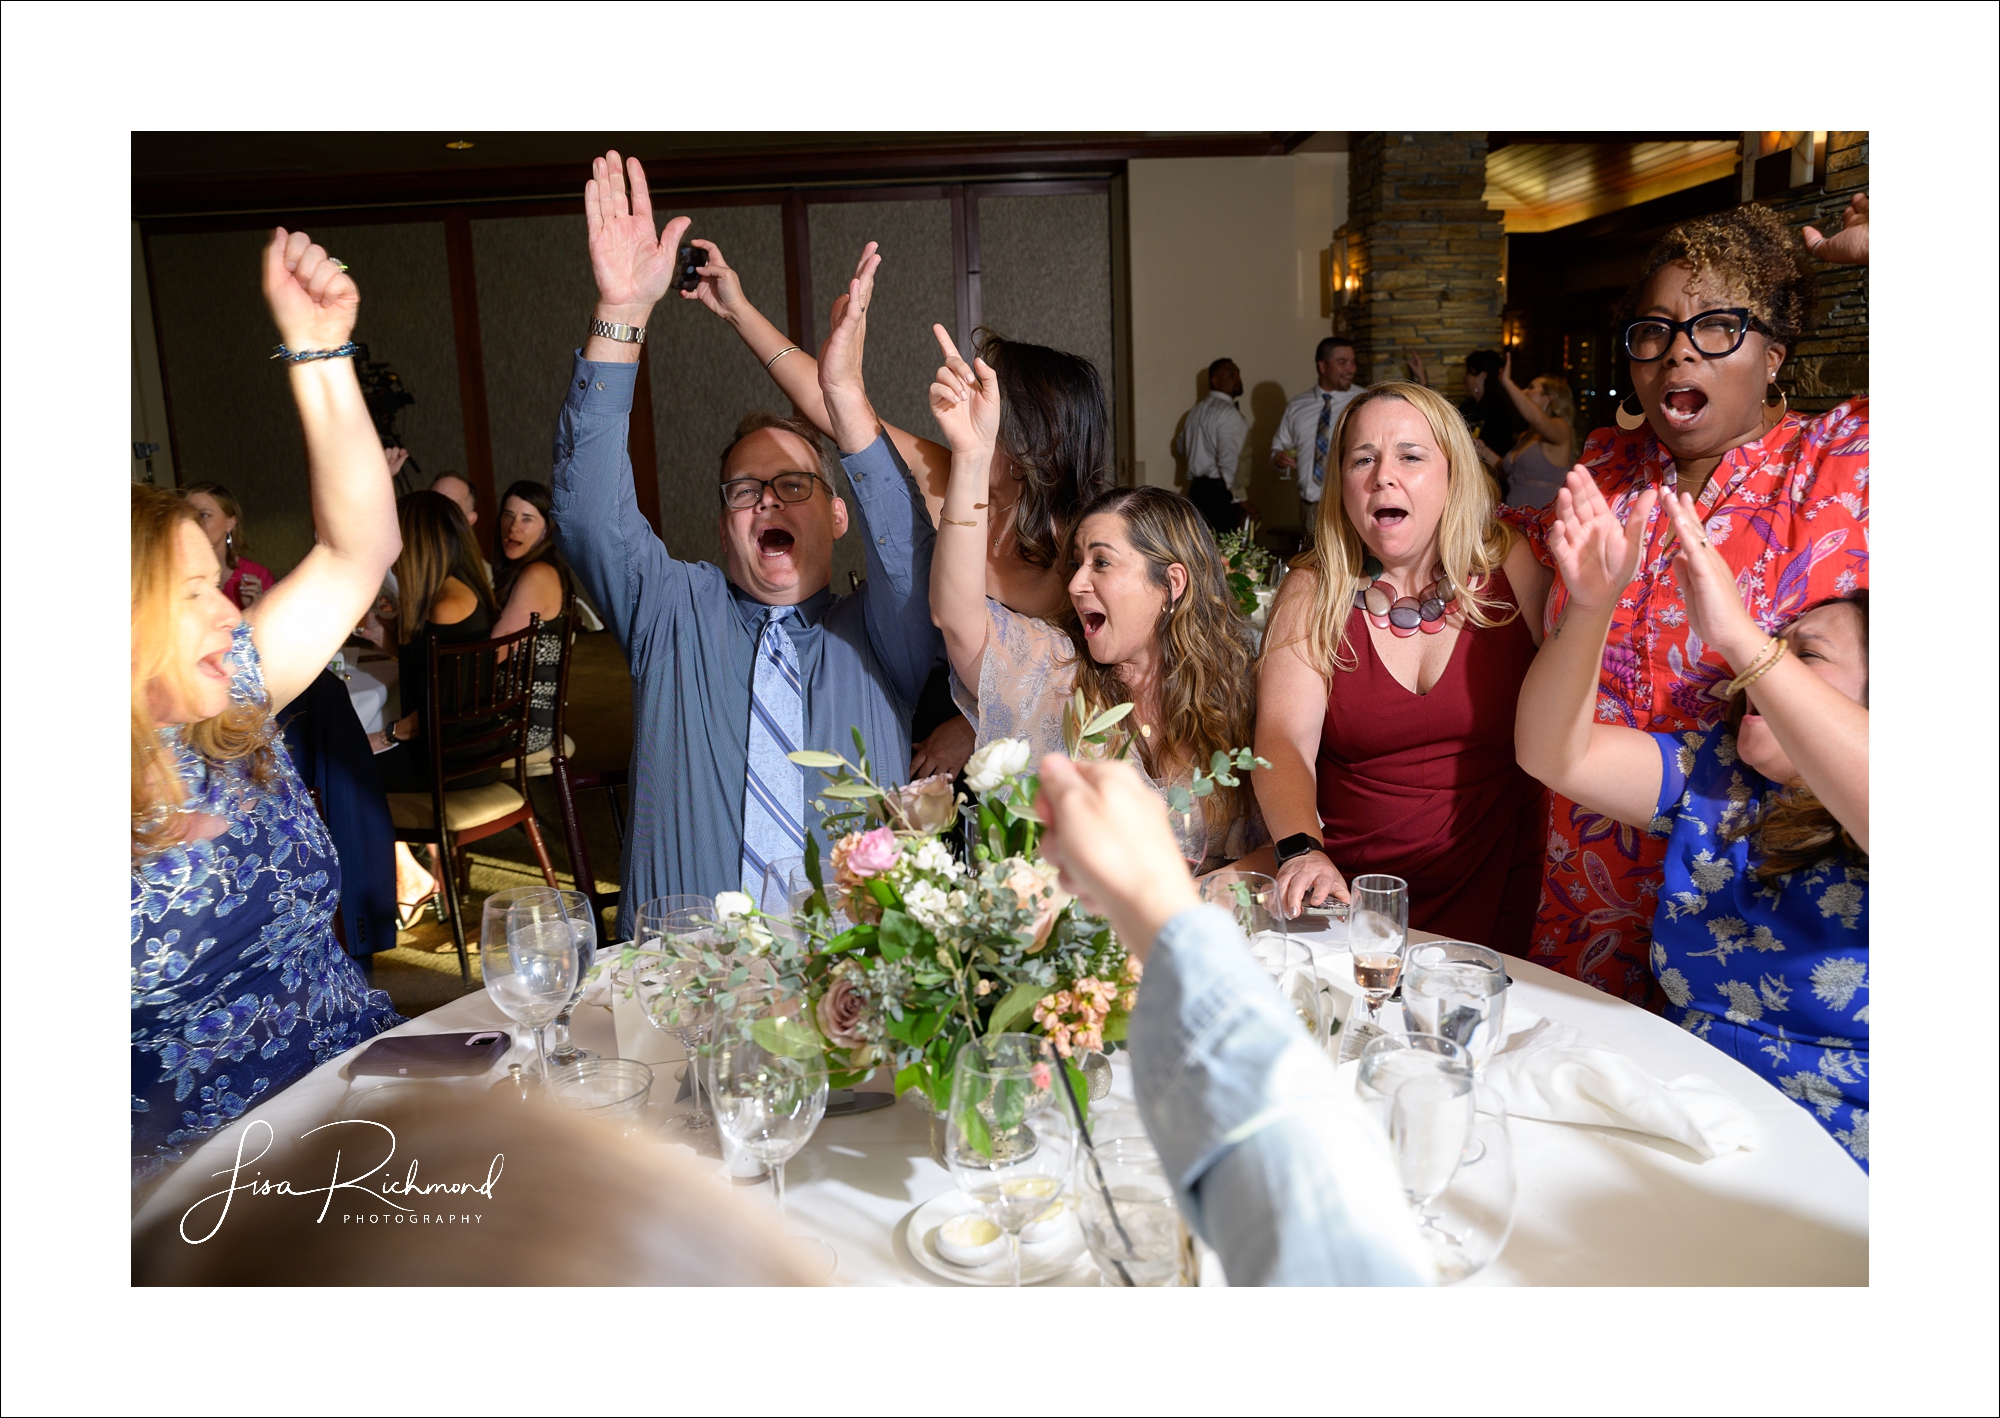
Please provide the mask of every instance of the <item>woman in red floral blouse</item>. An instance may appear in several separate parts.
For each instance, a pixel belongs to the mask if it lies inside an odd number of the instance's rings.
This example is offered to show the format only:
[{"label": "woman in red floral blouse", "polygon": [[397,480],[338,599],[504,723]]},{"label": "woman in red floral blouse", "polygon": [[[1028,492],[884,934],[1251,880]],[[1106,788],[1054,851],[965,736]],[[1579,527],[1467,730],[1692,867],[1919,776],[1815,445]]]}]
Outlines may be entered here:
[{"label": "woman in red floral blouse", "polygon": [[[1761,625],[1773,632],[1805,608],[1868,585],[1868,400],[1855,397],[1816,417],[1791,413],[1776,380],[1788,351],[1807,330],[1815,301],[1810,265],[1783,221],[1764,207],[1746,206],[1682,223],[1656,244],[1626,302],[1620,334],[1634,386],[1615,430],[1597,430],[1587,442],[1581,460],[1621,520],[1645,487],[1693,496],[1709,537],[1728,563]],[[1646,1002],[1652,989],[1650,925],[1662,875],[1663,843],[1552,794],[1549,845],[1530,958],[1631,1001]],[[1707,729],[1723,715],[1731,672],[1722,657],[1696,637],[1670,568],[1672,521],[1658,507],[1651,514],[1639,575],[1618,604],[1602,663],[1596,718],[1648,732]],[[1856,196],[1835,237],[1804,228],[1805,246],[1823,262],[1867,264],[1867,197]],[[1555,628],[1569,601],[1559,575],[1547,599],[1546,628]],[[1523,528],[1547,561],[1541,518]]]}]

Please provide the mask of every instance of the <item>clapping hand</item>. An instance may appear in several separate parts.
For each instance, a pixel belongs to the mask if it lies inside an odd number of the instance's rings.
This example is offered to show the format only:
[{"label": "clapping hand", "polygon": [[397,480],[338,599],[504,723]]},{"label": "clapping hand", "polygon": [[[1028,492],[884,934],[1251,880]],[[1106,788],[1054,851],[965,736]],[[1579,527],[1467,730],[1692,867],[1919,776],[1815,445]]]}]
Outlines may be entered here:
[{"label": "clapping hand", "polygon": [[1659,495],[1656,489],[1647,488],[1632,505],[1626,522],[1621,525],[1586,469],[1580,464],[1572,468],[1556,498],[1555,515],[1548,527],[1548,547],[1573,603],[1585,609],[1601,609],[1615,600],[1633,580],[1645,542],[1648,520]]},{"label": "clapping hand", "polygon": [[832,399],[840,395],[860,395],[864,392],[863,361],[867,311],[872,299],[874,275],[881,262],[877,243],[870,241],[864,247],[846,291],[835,299],[830,312],[831,331],[819,355],[818,376],[822,390]]},{"label": "clapping hand", "polygon": [[293,351],[336,349],[348,340],[358,316],[358,287],[341,264],[303,232],[290,232],[279,226],[265,249],[262,276],[264,293],[283,344]]},{"label": "clapping hand", "polygon": [[[656,236],[652,203],[641,163],[635,158],[622,161],[615,150],[593,161],[593,178],[586,184],[585,205],[591,262],[602,304],[620,313],[639,315],[626,323],[643,324],[644,313],[664,295],[676,276],[678,243],[692,221],[687,217],[676,217]],[[630,190],[628,199],[626,177],[629,170]]]},{"label": "clapping hand", "polygon": [[993,448],[996,442],[1000,418],[1001,398],[997,374],[979,357],[968,367],[943,325],[932,326],[946,359],[929,391],[931,410],[954,453]]},{"label": "clapping hand", "polygon": [[1836,264],[1867,265],[1869,260],[1869,197],[1858,193],[1853,196],[1844,212],[1842,229],[1831,237],[1823,235],[1816,227],[1808,225],[1803,228],[1802,237],[1809,252],[1821,261]]},{"label": "clapping hand", "polygon": [[1748,612],[1731,568],[1711,542],[1692,499],[1683,494],[1669,499],[1668,506],[1678,547],[1672,565],[1694,635],[1718,650],[1736,669],[1741,669],[1770,638]]}]

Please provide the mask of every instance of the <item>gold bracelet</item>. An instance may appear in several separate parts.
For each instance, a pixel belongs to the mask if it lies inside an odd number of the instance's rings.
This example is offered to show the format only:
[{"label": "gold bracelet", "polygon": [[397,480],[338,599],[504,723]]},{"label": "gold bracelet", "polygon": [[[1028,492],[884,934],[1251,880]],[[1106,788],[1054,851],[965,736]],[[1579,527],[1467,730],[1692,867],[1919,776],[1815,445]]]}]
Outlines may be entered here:
[{"label": "gold bracelet", "polygon": [[1787,642],[1779,637],[1773,637],[1771,644],[1776,647],[1767,660],[1761,651],[1758,658],[1762,661],[1731,681],[1728,687],[1729,694],[1733,695],[1746,689],[1764,675],[1787,654]]},{"label": "gold bracelet", "polygon": [[1735,692],[1739,683],[1748,677],[1768,655],[1775,653],[1777,637],[1771,637],[1754,655],[1741,674],[1734,676],[1726,690],[1731,693]]},{"label": "gold bracelet", "polygon": [[767,373],[777,361],[785,355],[794,352],[801,352],[799,346],[793,345],[780,350],[766,362]]},{"label": "gold bracelet", "polygon": [[971,528],[977,528],[982,524],[978,521],[964,521],[943,516],[940,512],[940,520],[948,524]]}]

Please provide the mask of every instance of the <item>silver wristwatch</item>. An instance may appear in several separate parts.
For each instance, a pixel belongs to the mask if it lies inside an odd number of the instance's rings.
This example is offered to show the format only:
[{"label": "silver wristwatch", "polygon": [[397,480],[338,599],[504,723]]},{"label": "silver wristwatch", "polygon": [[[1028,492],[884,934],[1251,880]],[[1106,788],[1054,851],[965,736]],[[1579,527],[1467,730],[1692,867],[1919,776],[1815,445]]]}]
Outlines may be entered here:
[{"label": "silver wristwatch", "polygon": [[647,330],[642,327],[593,319],[589,326],[589,335],[607,338],[615,341],[644,345]]}]

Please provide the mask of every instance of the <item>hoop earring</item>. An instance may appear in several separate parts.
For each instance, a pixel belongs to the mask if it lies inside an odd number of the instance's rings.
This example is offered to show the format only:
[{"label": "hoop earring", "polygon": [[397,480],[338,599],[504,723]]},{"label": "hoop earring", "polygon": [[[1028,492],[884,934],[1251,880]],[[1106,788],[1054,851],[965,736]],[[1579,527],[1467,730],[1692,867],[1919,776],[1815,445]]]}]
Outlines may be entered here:
[{"label": "hoop earring", "polygon": [[1771,392],[1777,393],[1778,421],[1782,421],[1789,411],[1787,394],[1776,383],[1775,379],[1771,379],[1764,402],[1765,408],[1770,408],[1773,402],[1770,397]]},{"label": "hoop earring", "polygon": [[1619,405],[1615,415],[1616,422],[1621,429],[1628,431],[1635,431],[1647,422],[1643,407],[1635,393],[1630,395]]}]

